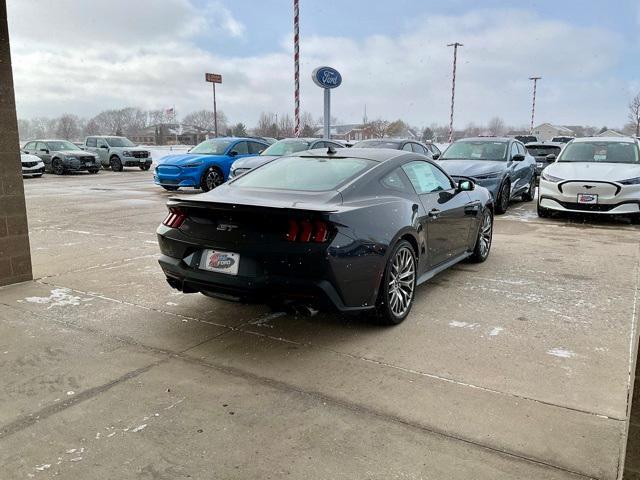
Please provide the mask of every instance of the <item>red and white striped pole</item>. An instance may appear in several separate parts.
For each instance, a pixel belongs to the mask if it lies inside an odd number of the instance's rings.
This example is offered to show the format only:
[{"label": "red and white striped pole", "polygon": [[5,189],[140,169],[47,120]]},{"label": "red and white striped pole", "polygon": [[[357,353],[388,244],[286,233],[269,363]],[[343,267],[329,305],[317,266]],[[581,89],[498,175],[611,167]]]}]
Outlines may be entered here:
[{"label": "red and white striped pole", "polygon": [[299,0],[293,0],[294,14],[294,92],[295,110],[294,108],[295,124],[294,133],[295,137],[300,137],[300,106],[299,83]]},{"label": "red and white striped pole", "polygon": [[454,43],[446,45],[450,47],[453,46],[454,48],[453,66],[452,81],[451,107],[450,113],[449,136],[448,142],[452,144],[453,138],[453,126],[454,110],[455,94],[456,76],[457,54],[457,50],[459,46],[464,46],[460,43],[456,42]]},{"label": "red and white striped pole", "polygon": [[535,109],[536,99],[537,81],[541,79],[543,77],[531,77],[528,79],[533,81],[533,91],[532,108],[531,121],[530,130],[530,134],[533,134],[534,126]]}]

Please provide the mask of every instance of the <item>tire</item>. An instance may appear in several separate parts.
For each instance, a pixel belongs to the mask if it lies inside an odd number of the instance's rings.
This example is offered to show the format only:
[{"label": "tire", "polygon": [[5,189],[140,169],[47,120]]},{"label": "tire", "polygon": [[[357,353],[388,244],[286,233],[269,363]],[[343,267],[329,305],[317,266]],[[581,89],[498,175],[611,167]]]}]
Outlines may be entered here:
[{"label": "tire", "polygon": [[535,174],[533,177],[530,183],[528,190],[524,193],[522,195],[522,200],[525,202],[532,202],[535,196],[536,178]]},{"label": "tire", "polygon": [[483,213],[482,219],[480,225],[473,252],[468,260],[474,263],[482,263],[488,258],[492,244],[493,224],[493,215],[490,209],[486,208]]},{"label": "tire", "polygon": [[142,171],[146,171],[150,170],[151,165],[146,164],[144,165],[140,165],[139,167]]},{"label": "tire", "polygon": [[394,247],[387,261],[376,304],[376,320],[379,325],[396,325],[404,321],[410,312],[415,295],[417,275],[417,262],[416,255],[411,244],[405,240],[400,240]]},{"label": "tire", "polygon": [[551,217],[551,213],[548,208],[541,207],[539,203],[537,205],[537,213],[538,217],[543,218],[547,218]]},{"label": "tire", "polygon": [[500,191],[496,200],[495,210],[497,214],[504,214],[507,210],[509,205],[510,199],[510,182],[506,181],[500,186]]},{"label": "tire", "polygon": [[52,160],[51,166],[52,172],[53,173],[57,175],[64,175],[65,171],[64,166],[61,160],[56,158]]},{"label": "tire", "polygon": [[178,189],[178,187],[174,186],[162,186],[165,190],[170,191],[177,191]]},{"label": "tire", "polygon": [[202,177],[200,184],[200,188],[205,192],[209,191],[224,183],[224,177],[222,173],[218,168],[214,167],[209,167],[205,172]]},{"label": "tire", "polygon": [[99,169],[94,169],[96,168],[88,170],[90,174],[97,174],[99,171]]},{"label": "tire", "polygon": [[123,170],[123,166],[122,162],[118,157],[114,156],[110,158],[110,166],[112,171],[117,172],[122,172]]}]

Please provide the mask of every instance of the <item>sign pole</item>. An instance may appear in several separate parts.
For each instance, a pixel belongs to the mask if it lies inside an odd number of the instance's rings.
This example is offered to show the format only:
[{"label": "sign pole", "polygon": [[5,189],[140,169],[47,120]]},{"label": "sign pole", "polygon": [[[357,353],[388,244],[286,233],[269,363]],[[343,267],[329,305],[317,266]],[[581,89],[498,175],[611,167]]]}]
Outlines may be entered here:
[{"label": "sign pole", "polygon": [[325,87],[324,92],[324,139],[330,139],[330,89]]},{"label": "sign pole", "polygon": [[212,83],[213,87],[213,97],[214,117],[214,132],[216,139],[218,136],[217,113],[216,96],[216,92],[215,83]]},{"label": "sign pole", "polygon": [[323,138],[330,139],[331,135],[330,129],[331,117],[331,112],[330,105],[331,97],[330,90],[341,85],[342,81],[342,77],[338,71],[330,67],[324,66],[315,69],[312,74],[312,78],[315,84],[324,90],[324,134]]}]

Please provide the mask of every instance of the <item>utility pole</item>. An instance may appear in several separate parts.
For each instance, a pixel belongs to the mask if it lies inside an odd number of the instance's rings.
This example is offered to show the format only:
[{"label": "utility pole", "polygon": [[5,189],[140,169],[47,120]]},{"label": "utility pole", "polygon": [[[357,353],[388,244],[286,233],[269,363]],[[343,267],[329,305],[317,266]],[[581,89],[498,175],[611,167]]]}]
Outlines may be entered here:
[{"label": "utility pole", "polygon": [[464,44],[457,42],[446,45],[454,48],[453,62],[452,85],[451,106],[450,116],[449,133],[449,143],[453,142],[453,125],[454,111],[455,93],[456,77],[457,55],[457,51],[458,47],[462,47]]},{"label": "utility pole", "polygon": [[295,103],[294,112],[295,121],[294,134],[296,138],[300,136],[300,117],[299,74],[299,0],[293,0],[293,4],[294,12],[293,10],[294,22],[294,105]]},{"label": "utility pole", "polygon": [[212,83],[213,89],[213,96],[214,118],[214,134],[217,139],[218,136],[218,127],[217,116],[216,93],[216,83],[222,83],[222,75],[213,73],[205,73],[205,78],[206,82]]},{"label": "utility pole", "polygon": [[533,134],[534,125],[535,111],[536,99],[537,81],[543,78],[538,76],[539,77],[529,77],[529,80],[533,81],[533,87],[532,106],[531,121],[530,130],[530,134]]}]

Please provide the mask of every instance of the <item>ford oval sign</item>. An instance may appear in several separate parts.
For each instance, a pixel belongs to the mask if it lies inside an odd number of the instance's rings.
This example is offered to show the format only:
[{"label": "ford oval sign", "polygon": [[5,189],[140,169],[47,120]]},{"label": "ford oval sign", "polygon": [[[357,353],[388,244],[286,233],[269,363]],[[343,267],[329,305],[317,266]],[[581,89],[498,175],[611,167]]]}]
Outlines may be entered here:
[{"label": "ford oval sign", "polygon": [[338,71],[333,68],[327,66],[323,66],[315,69],[312,74],[312,78],[315,84],[322,88],[326,89],[330,89],[335,88],[341,85],[342,79],[341,75]]}]

